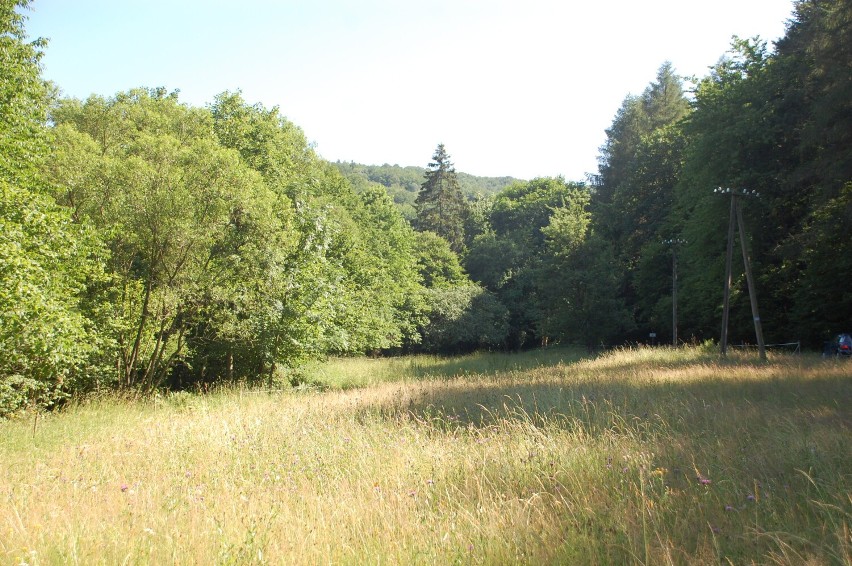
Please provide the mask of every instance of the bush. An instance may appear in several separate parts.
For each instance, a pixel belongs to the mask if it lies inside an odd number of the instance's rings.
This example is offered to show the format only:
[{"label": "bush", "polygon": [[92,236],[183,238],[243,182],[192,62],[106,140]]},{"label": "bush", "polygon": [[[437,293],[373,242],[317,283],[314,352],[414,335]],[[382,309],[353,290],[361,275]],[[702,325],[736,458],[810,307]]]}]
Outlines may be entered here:
[{"label": "bush", "polygon": [[476,285],[466,285],[455,287],[426,289],[426,301],[430,308],[429,322],[423,330],[422,348],[426,351],[436,353],[456,353],[502,346],[509,332],[508,311],[493,294]]}]

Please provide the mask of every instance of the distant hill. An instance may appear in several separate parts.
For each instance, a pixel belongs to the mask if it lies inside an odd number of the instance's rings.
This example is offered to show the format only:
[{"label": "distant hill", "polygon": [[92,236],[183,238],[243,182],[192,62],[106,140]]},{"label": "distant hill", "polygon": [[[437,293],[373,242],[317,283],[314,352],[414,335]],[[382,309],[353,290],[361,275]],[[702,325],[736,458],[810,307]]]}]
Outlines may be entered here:
[{"label": "distant hill", "polygon": [[[338,161],[333,163],[352,184],[356,190],[362,190],[371,183],[383,185],[408,219],[414,218],[414,203],[418,192],[425,178],[426,168],[417,166],[381,165],[365,165],[352,162],[342,162]],[[491,195],[510,185],[521,180],[511,177],[480,177],[461,172],[456,173],[463,193],[467,198],[473,200],[479,195]]]}]

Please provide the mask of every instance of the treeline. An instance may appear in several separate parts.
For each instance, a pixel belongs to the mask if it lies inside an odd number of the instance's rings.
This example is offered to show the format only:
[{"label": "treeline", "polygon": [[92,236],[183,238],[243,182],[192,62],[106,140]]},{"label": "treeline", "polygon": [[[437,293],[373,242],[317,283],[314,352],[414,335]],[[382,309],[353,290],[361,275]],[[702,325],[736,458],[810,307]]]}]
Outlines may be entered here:
[{"label": "treeline", "polygon": [[[761,40],[736,40],[731,51],[687,93],[684,80],[666,63],[644,93],[624,99],[601,149],[599,175],[585,183],[549,178],[517,181],[489,196],[471,199],[442,145],[412,191],[409,168],[389,167],[387,180],[363,179],[362,166],[326,163],[313,152],[302,131],[278,111],[246,102],[238,92],[223,92],[207,108],[192,108],[164,89],[139,89],[84,101],[63,98],[39,76],[41,41],[28,42],[20,12],[29,0],[0,0],[0,348],[0,415],[29,406],[52,406],[75,392],[116,386],[143,389],[191,387],[228,380],[298,380],[297,366],[306,359],[335,354],[465,351],[480,348],[519,348],[559,341],[598,346],[671,336],[671,240],[678,240],[680,336],[686,340],[716,338],[719,331],[729,201],[712,193],[717,186],[756,190],[763,196],[746,202],[747,244],[753,261],[764,331],[769,341],[800,339],[816,347],[832,332],[847,329],[852,303],[848,287],[852,214],[852,87],[849,0],[799,1],[786,34],[771,53]],[[731,339],[748,340],[754,335],[741,264],[734,269]],[[387,193],[389,185],[415,197],[401,202]]]},{"label": "treeline", "polygon": [[[735,39],[730,50],[701,80],[687,82],[666,62],[643,94],[627,96],[615,116],[599,157],[599,172],[587,186],[542,178],[506,189],[489,202],[480,231],[466,249],[464,267],[510,311],[509,344],[522,346],[563,339],[592,346],[654,341],[670,344],[673,334],[673,252],[678,258],[678,336],[682,342],[720,338],[730,198],[713,192],[720,187],[760,194],[743,200],[746,245],[756,280],[756,292],[763,331],[769,343],[799,342],[816,350],[834,333],[847,332],[852,324],[852,248],[852,27],[851,0],[798,1],[784,36],[771,52],[764,41]],[[740,251],[734,255],[729,337],[732,342],[755,342],[755,331]]]},{"label": "treeline", "polygon": [[[591,208],[597,235],[615,251],[619,299],[630,312],[634,339],[644,339],[651,330],[671,337],[671,292],[672,250],[662,241],[685,240],[678,248],[680,337],[719,338],[730,200],[712,192],[718,187],[757,192],[760,197],[743,199],[748,249],[756,279],[756,292],[763,329],[769,343],[800,341],[816,349],[834,333],[849,330],[852,318],[850,238],[852,222],[852,2],[846,0],[798,1],[785,35],[770,53],[764,41],[735,39],[730,52],[684,97],[682,84],[667,64],[643,94],[626,98],[607,133]],[[755,333],[742,261],[734,262],[730,328],[732,340],[755,342]]]},{"label": "treeline", "polygon": [[77,391],[122,387],[145,391],[201,386],[215,382],[299,380],[297,369],[304,360],[330,355],[471,348],[500,345],[504,311],[464,274],[457,255],[437,235],[415,231],[381,185],[353,186],[336,167],[315,155],[301,130],[277,110],[246,102],[239,92],[223,92],[207,108],[193,108],[165,89],[135,89],[108,97],[64,98],[40,76],[39,61],[45,42],[28,42],[21,13],[27,0],[0,0],[0,249],[0,417],[28,406],[52,407]]},{"label": "treeline", "polygon": [[[350,182],[357,191],[361,191],[373,184],[383,185],[407,220],[412,221],[416,217],[415,201],[422,185],[426,168],[417,166],[381,165],[365,165],[352,162],[347,163],[338,161],[334,163],[338,169]],[[509,176],[499,177],[481,177],[457,171],[456,177],[463,194],[470,200],[492,196],[501,190],[520,180]]]}]

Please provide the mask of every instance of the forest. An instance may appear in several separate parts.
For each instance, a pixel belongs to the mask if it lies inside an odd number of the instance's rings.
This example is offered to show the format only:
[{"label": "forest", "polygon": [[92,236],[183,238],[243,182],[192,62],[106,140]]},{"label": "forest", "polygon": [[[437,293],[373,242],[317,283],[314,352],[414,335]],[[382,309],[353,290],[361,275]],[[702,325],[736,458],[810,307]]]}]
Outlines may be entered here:
[{"label": "forest", "polygon": [[[745,233],[766,340],[818,349],[833,333],[849,331],[852,306],[848,285],[852,265],[852,0],[798,0],[782,38],[771,46],[759,38],[736,39],[704,78],[682,78],[667,61],[641,94],[626,96],[606,132],[597,174],[583,180],[552,178],[488,180],[483,190],[453,167],[449,150],[440,144],[417,182],[409,169],[324,162],[282,110],[245,101],[240,92],[222,92],[204,109],[181,103],[178,92],[146,87],[80,100],[61,96],[60,87],[42,79],[39,61],[48,43],[26,36],[26,0],[0,0],[0,369],[0,417],[32,406],[52,408],[76,393],[122,387],[142,392],[207,386],[223,382],[298,383],[301,363],[332,355],[389,355],[406,352],[457,353],[480,349],[516,350],[563,342],[595,348],[647,341],[652,332],[662,344],[672,339],[673,252],[678,253],[678,337],[682,343],[719,340],[730,200],[713,192],[720,187],[760,194],[744,200]],[[735,255],[731,295],[730,341],[755,341],[743,263]]]}]

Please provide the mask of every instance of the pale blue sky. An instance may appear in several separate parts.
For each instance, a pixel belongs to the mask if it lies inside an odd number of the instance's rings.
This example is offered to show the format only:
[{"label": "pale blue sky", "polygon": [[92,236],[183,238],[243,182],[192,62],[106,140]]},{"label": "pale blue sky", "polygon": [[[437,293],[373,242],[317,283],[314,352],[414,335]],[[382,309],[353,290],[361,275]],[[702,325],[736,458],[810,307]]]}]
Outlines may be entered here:
[{"label": "pale blue sky", "polygon": [[373,164],[427,165],[437,144],[444,143],[459,171],[488,176],[510,175],[521,178],[562,175],[573,181],[597,170],[598,149],[625,95],[641,93],[664,61],[670,60],[681,75],[703,76],[728,48],[732,36],[758,36],[770,42],[782,36],[793,9],[792,0],[643,0],[554,1],[550,0],[433,0],[426,2],[399,0],[34,0],[27,24],[28,35],[50,39],[44,60],[44,76],[57,83],[66,95],[84,99],[92,93],[107,96],[138,86],[180,89],[182,102],[201,107],[222,91],[241,89],[247,102],[274,106],[302,129],[324,158]]}]

